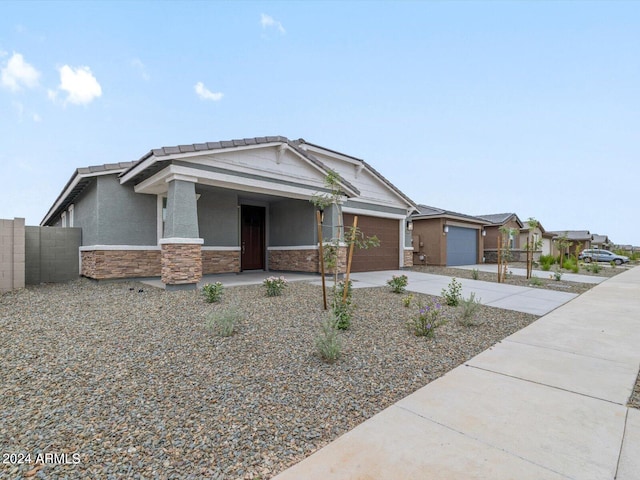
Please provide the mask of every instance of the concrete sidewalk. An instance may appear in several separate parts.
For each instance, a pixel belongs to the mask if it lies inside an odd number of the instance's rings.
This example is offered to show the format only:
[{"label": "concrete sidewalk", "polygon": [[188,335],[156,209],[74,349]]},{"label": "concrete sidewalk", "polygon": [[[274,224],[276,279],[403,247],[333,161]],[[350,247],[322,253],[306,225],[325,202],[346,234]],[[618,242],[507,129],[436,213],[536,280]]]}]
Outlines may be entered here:
[{"label": "concrete sidewalk", "polygon": [[[564,281],[580,283],[598,284],[604,281],[609,277],[569,273],[563,272],[561,279]],[[497,264],[479,264],[475,265],[469,265],[450,267],[451,268],[457,268],[467,270],[477,270],[482,272],[493,273],[497,275],[498,269]],[[532,270],[533,276],[540,278],[548,278],[553,277],[553,271]],[[518,276],[526,276],[526,269],[509,267],[508,270],[511,274]],[[616,267],[619,268],[627,268],[625,267]]]},{"label": "concrete sidewalk", "polygon": [[[471,293],[475,293],[475,297],[484,305],[539,315],[544,315],[578,296],[575,294],[532,287],[524,287],[467,279],[456,279],[462,284],[462,296],[467,299]],[[453,277],[410,271],[393,270],[389,271],[355,273],[351,275],[354,288],[386,286],[386,282],[394,275],[407,275],[409,282],[406,291],[440,296],[443,289],[447,288]]]},{"label": "concrete sidewalk", "polygon": [[378,414],[303,461],[277,476],[276,480],[355,479],[511,479],[640,480],[640,411],[625,407],[634,386],[640,363],[640,269],[635,268],[609,279],[530,325]]}]

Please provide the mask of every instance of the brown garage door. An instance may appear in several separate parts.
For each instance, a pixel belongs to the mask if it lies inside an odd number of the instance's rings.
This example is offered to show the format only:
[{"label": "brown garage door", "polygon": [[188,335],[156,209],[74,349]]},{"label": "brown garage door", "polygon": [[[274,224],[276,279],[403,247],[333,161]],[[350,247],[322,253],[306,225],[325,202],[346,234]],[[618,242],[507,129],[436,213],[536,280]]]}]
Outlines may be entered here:
[{"label": "brown garage door", "polygon": [[[380,241],[380,246],[367,249],[354,249],[352,265],[352,271],[355,272],[397,269],[399,268],[399,221],[394,219],[389,219],[358,215],[358,228],[367,236],[371,236],[376,235]],[[353,223],[354,215],[350,214],[343,214],[346,232]]]}]

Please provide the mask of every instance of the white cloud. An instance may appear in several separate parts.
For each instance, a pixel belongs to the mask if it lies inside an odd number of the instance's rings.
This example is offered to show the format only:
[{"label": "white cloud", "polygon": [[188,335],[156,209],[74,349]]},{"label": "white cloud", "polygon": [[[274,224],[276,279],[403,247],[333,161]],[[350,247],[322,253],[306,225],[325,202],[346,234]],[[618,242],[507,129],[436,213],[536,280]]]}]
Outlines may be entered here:
[{"label": "white cloud", "polygon": [[201,99],[206,100],[218,101],[222,99],[224,93],[218,92],[212,92],[204,86],[203,82],[198,82],[194,87],[195,92]]},{"label": "white cloud", "polygon": [[286,32],[284,28],[281,23],[269,15],[262,13],[260,22],[263,28],[263,29],[270,28],[276,28],[281,34],[285,34]]},{"label": "white cloud", "polygon": [[35,113],[32,116],[33,121],[37,123],[41,122],[42,120],[41,116],[39,114]]},{"label": "white cloud", "polygon": [[131,66],[138,71],[142,78],[146,81],[150,80],[150,76],[144,64],[140,59],[136,58],[135,58],[131,60]]},{"label": "white cloud", "polygon": [[8,61],[5,67],[1,69],[0,78],[2,85],[13,91],[18,91],[23,87],[33,88],[37,86],[40,73],[31,65],[24,61],[22,54],[14,53]]},{"label": "white cloud", "polygon": [[[68,93],[65,102],[81,105],[85,105],[102,95],[102,88],[92,73],[89,67],[84,66],[73,68],[67,65],[65,65],[59,69],[60,77],[60,84],[58,88]],[[53,100],[57,97],[56,92],[48,91],[49,98]]]}]

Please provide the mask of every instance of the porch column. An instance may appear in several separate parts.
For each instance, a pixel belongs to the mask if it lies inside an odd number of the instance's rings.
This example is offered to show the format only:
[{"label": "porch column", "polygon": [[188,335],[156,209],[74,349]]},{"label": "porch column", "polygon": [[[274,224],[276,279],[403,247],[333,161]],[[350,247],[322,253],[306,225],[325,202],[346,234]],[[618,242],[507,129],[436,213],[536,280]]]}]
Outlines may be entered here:
[{"label": "porch column", "polygon": [[167,204],[164,237],[160,240],[161,250],[162,280],[168,290],[195,289],[202,276],[202,265],[201,248],[203,241],[199,236],[196,196],[195,189],[196,178],[178,175],[174,175],[167,180],[168,184]]}]

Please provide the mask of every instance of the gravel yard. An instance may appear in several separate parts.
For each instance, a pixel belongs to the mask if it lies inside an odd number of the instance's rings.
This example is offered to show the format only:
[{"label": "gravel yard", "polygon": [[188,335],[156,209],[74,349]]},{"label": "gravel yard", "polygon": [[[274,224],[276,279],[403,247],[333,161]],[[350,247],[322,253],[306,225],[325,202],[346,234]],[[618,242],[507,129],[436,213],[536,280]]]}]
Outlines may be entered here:
[{"label": "gravel yard", "polygon": [[[301,282],[290,283],[282,297],[266,297],[263,285],[226,288],[221,304],[209,304],[196,292],[166,292],[133,282],[97,283],[85,279],[66,284],[45,285],[0,295],[0,360],[3,374],[0,389],[0,454],[31,455],[32,464],[1,464],[0,478],[20,478],[27,473],[39,478],[269,478],[297,462],[371,416],[536,319],[533,315],[481,306],[482,326],[463,327],[454,320],[459,311],[446,306],[443,313],[452,320],[439,329],[434,340],[412,335],[404,324],[418,309],[403,307],[402,296],[384,288],[354,290],[354,300],[358,307],[351,328],[343,334],[343,357],[332,365],[321,362],[313,342],[323,318],[320,287]],[[244,316],[236,335],[220,338],[205,328],[207,314],[236,304]],[[68,454],[67,465],[47,464],[39,468],[32,462],[39,453]],[[414,294],[414,301],[429,298]]]}]

